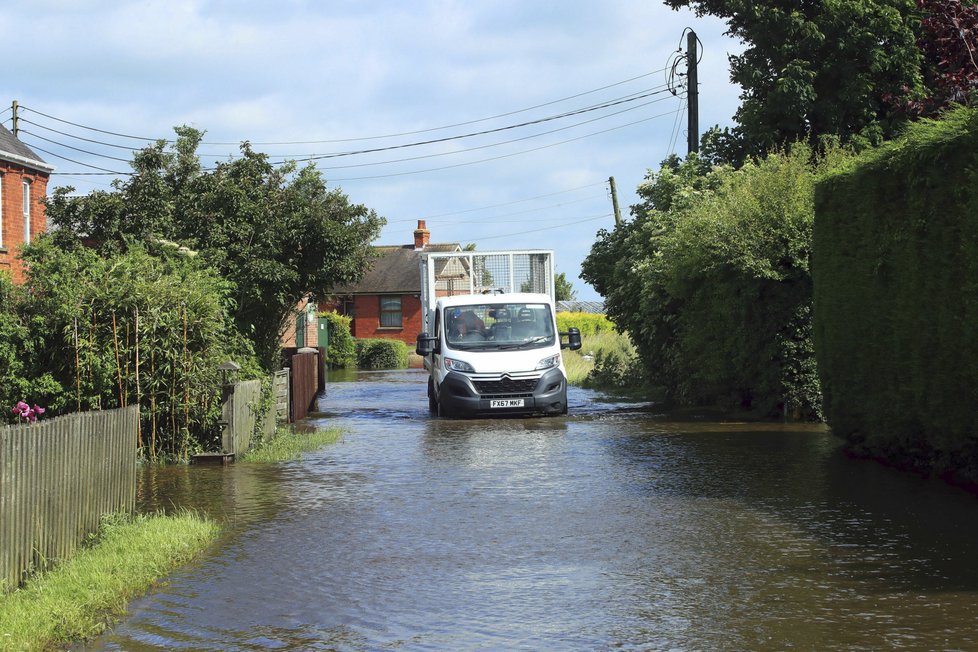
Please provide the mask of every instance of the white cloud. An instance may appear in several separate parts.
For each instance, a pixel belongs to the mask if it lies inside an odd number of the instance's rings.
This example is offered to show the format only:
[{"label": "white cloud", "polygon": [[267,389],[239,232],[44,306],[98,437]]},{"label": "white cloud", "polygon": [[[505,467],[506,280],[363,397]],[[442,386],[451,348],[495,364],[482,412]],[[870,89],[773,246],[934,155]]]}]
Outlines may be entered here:
[{"label": "white cloud", "polygon": [[[293,1],[272,3],[190,0],[108,3],[92,1],[43,0],[0,5],[0,26],[8,51],[23,53],[23,65],[5,68],[5,89],[25,106],[80,124],[124,134],[171,138],[172,126],[187,123],[207,131],[207,142],[277,142],[337,139],[425,130],[531,107],[664,68],[686,25],[695,28],[706,49],[700,69],[700,126],[729,125],[739,90],[728,83],[726,52],[741,48],[723,35],[723,24],[643,0],[612,3],[496,1],[342,2]],[[521,217],[499,217],[514,208],[473,212],[432,221],[436,240],[480,241],[480,248],[555,247],[560,269],[574,279],[598,228],[610,225],[610,218],[567,227],[568,220],[611,211],[604,182],[615,175],[626,215],[638,181],[668,153],[674,122],[672,115],[545,149],[470,165],[461,164],[523,151],[676,109],[675,100],[524,142],[409,162],[326,171],[354,199],[391,218],[382,242],[408,242],[417,218],[504,203],[592,184],[590,200],[569,204],[581,191],[553,198],[522,204],[538,210]],[[661,73],[563,103],[491,121],[396,139],[259,147],[273,156],[323,153],[404,142],[512,124],[663,84]],[[466,149],[568,124],[569,120],[444,144],[332,159],[322,166],[353,165]],[[133,141],[64,125],[25,110],[23,118],[97,140],[134,145]],[[70,183],[83,192],[106,185],[109,179],[96,177],[58,178],[54,185]],[[124,164],[74,152],[69,158],[113,169],[126,169]],[[80,169],[73,163],[46,156],[61,172]],[[126,152],[88,143],[84,148],[116,156]],[[361,178],[455,165],[423,174]],[[577,280],[579,296],[590,299],[594,293]],[[201,150],[231,153],[237,148],[205,146]],[[546,226],[550,231],[496,238]],[[79,147],[80,143],[56,134],[53,138]],[[684,153],[685,135],[679,134],[677,150]],[[42,126],[30,130],[52,137]]]}]

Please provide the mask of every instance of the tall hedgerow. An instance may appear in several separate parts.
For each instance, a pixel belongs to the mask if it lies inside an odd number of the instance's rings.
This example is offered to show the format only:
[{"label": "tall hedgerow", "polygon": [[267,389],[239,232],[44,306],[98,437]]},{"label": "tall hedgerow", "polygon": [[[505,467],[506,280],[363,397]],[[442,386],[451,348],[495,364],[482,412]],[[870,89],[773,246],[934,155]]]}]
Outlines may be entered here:
[{"label": "tall hedgerow", "polygon": [[672,161],[638,189],[645,202],[633,208],[633,219],[612,232],[602,232],[583,266],[584,275],[605,297],[610,318],[633,337],[651,384],[661,386],[670,400],[679,405],[716,405],[768,417],[820,418],[821,398],[811,339],[812,284],[809,264],[813,217],[813,187],[817,173],[830,163],[821,158],[813,165],[813,151],[803,145],[746,164],[736,172],[726,167],[711,168],[693,155],[683,162]]}]

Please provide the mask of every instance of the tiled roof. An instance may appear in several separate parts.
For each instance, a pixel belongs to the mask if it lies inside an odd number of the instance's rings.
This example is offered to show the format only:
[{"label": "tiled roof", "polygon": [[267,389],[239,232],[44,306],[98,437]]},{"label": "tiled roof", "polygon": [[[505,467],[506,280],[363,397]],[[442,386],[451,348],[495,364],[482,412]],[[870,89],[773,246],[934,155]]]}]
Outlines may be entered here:
[{"label": "tiled roof", "polygon": [[26,145],[14,136],[14,134],[2,125],[0,125],[0,159],[6,160],[21,164],[43,172],[51,172],[55,168],[45,162]]},{"label": "tiled roof", "polygon": [[395,294],[420,293],[421,287],[419,266],[420,254],[435,252],[451,252],[461,249],[457,242],[447,244],[429,244],[422,250],[415,250],[413,245],[395,246],[378,246],[374,248],[380,256],[373,260],[370,268],[359,283],[340,286],[333,288],[334,294]]}]

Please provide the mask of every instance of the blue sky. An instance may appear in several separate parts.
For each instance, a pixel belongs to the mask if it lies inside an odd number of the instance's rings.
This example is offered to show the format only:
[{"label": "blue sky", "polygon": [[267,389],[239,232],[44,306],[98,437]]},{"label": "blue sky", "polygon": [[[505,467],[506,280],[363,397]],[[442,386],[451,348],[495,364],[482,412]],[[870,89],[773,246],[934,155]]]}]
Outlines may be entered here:
[{"label": "blue sky", "polygon": [[[598,229],[613,226],[607,178],[614,175],[625,217],[637,184],[671,152],[686,153],[684,103],[666,90],[666,73],[687,26],[695,30],[704,46],[700,66],[700,126],[730,126],[740,90],[729,82],[727,55],[742,50],[716,19],[673,11],[653,0],[623,0],[618,2],[448,1],[382,2],[211,2],[189,0],[159,2],[17,1],[0,6],[0,28],[9,56],[0,111],[19,101],[22,139],[57,170],[50,186],[72,185],[81,193],[108,188],[113,175],[70,176],[64,173],[129,170],[125,162],[145,138],[171,138],[174,125],[189,124],[207,132],[200,150],[205,163],[235,155],[239,141],[248,140],[276,161],[315,156],[328,182],[389,220],[377,244],[410,243],[417,219],[426,219],[434,242],[475,242],[479,249],[554,248],[558,270],[566,273],[582,300],[599,298],[577,275]],[[10,110],[0,115],[9,128]]]}]

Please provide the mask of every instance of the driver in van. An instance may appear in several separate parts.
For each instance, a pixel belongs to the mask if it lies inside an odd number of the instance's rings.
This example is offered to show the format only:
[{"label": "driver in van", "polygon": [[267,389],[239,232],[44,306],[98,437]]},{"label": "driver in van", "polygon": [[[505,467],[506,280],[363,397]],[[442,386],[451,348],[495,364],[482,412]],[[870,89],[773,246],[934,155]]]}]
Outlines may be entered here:
[{"label": "driver in van", "polygon": [[477,334],[485,337],[488,333],[484,323],[472,310],[461,311],[460,309],[455,309],[452,313],[452,318],[450,332],[455,334],[457,339],[462,339],[468,335]]}]

